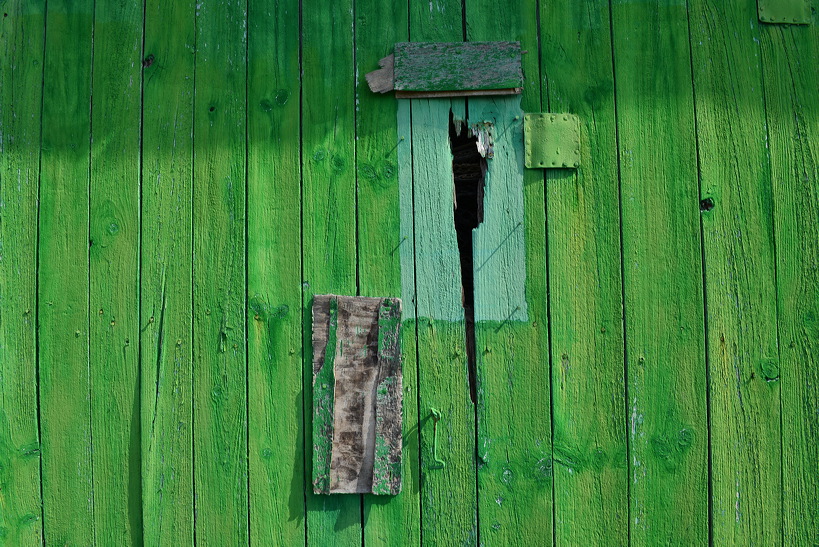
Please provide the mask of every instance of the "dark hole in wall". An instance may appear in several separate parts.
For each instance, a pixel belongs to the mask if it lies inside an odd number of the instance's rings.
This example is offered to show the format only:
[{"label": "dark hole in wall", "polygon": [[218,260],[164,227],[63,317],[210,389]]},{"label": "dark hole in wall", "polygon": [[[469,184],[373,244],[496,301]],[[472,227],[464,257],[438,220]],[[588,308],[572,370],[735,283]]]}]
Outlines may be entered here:
[{"label": "dark hole in wall", "polygon": [[478,152],[477,137],[472,135],[464,122],[456,121],[450,111],[449,133],[451,150],[453,156],[452,165],[454,184],[454,222],[459,250],[462,287],[462,302],[465,314],[466,332],[466,346],[469,376],[470,393],[473,403],[476,401],[476,371],[474,305],[473,231],[483,220],[484,179],[487,168],[486,159]]}]

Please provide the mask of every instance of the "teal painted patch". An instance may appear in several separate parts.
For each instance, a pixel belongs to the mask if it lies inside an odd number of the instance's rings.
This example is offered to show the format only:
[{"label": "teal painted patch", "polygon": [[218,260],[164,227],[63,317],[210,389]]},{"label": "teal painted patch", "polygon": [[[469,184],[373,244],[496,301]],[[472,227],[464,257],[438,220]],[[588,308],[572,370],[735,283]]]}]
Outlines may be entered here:
[{"label": "teal painted patch", "polygon": [[811,24],[811,8],[809,0],[758,0],[758,13],[760,22],[775,24]]},{"label": "teal painted patch", "polygon": [[397,246],[401,268],[402,316],[403,320],[416,318],[415,277],[414,252],[413,187],[412,160],[412,132],[409,100],[398,100],[397,115],[397,127],[399,138],[397,152],[399,195],[400,239]]},{"label": "teal painted patch", "polygon": [[491,159],[487,159],[488,168],[485,177],[483,211],[483,221],[473,233],[475,321],[529,321],[525,293],[526,271],[523,178],[522,113],[519,96],[501,97],[473,99],[469,100],[470,126],[476,129],[492,128],[491,140],[493,152]]}]

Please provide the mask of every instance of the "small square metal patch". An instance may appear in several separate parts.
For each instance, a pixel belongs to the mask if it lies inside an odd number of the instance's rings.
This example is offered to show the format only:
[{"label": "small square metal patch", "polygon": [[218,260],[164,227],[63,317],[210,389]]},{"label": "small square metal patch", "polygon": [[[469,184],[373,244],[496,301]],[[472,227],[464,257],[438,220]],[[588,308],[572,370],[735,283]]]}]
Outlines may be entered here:
[{"label": "small square metal patch", "polygon": [[525,166],[529,168],[577,168],[580,164],[580,120],[578,116],[570,114],[536,113],[538,114],[526,114],[524,118]]},{"label": "small square metal patch", "polygon": [[759,20],[764,23],[783,24],[811,24],[811,9],[809,0],[758,0],[758,8]]}]

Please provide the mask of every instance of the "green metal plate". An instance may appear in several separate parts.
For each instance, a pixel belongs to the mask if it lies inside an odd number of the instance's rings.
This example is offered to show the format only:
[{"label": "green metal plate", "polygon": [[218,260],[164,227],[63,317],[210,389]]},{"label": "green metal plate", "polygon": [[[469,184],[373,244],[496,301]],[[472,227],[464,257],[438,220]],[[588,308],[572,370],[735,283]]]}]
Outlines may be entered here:
[{"label": "green metal plate", "polygon": [[526,114],[524,118],[525,164],[527,168],[577,168],[580,164],[580,120],[576,115],[568,114],[540,113],[536,114]]},{"label": "green metal plate", "polygon": [[811,9],[809,0],[758,0],[758,8],[759,20],[764,23],[795,24],[811,24]]}]

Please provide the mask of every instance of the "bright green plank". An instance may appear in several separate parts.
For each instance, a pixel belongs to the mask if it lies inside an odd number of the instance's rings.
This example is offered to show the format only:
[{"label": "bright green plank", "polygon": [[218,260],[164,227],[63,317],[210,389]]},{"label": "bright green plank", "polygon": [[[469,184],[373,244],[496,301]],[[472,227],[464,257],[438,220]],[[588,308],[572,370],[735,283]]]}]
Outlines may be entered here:
[{"label": "bright green plank", "polygon": [[92,413],[95,534],[97,540],[125,545],[140,545],[142,541],[140,438],[140,408],[138,346],[139,298],[139,238],[141,67],[143,5],[99,3],[95,5],[94,27],[93,90],[90,211],[90,304],[93,311],[90,324],[91,409]]},{"label": "bright green plank", "polygon": [[698,0],[691,2],[691,30],[702,199],[712,199],[714,208],[702,212],[707,308],[707,332],[710,388],[712,469],[712,532],[714,545],[752,544],[773,546],[781,542],[781,515],[780,386],[774,369],[778,369],[775,270],[769,160],[765,142],[766,134],[756,1],[738,3]]},{"label": "bright green plank", "polygon": [[197,4],[194,115],[193,258],[193,349],[195,536],[203,544],[244,544],[248,542],[246,320],[245,232],[246,164],[246,6],[244,2]]},{"label": "bright green plank", "polygon": [[[478,363],[478,405],[479,521],[482,545],[551,545],[553,532],[550,391],[546,294],[544,191],[542,170],[523,170],[522,111],[539,112],[541,91],[537,55],[523,55],[525,83],[523,96],[492,99],[468,99],[470,123],[491,122],[495,125],[495,157],[488,160],[483,222],[473,233],[476,331],[476,352]],[[517,7],[494,4],[483,0],[471,0],[466,3],[467,39],[472,40],[519,40],[523,50],[537,51],[537,5],[533,1],[520,2]],[[481,322],[481,317],[498,320]]]},{"label": "bright green plank", "polygon": [[297,0],[272,4],[251,0],[249,4],[248,123],[248,336],[250,511],[251,543],[289,545],[304,543],[304,429],[302,412],[301,295],[299,115],[299,37]]},{"label": "bright green plank", "polygon": [[555,538],[557,544],[624,545],[628,539],[628,500],[620,242],[619,197],[615,132],[614,93],[608,3],[596,1],[580,3],[567,0],[541,4],[541,56],[544,74],[544,111],[576,113],[581,119],[581,166],[579,170],[547,170],[547,207],[553,396],[555,487]]},{"label": "bright green plank", "polygon": [[[329,294],[353,295],[357,292],[356,265],[355,155],[355,117],[352,0],[329,3],[308,0],[302,3],[302,52],[303,66],[302,95],[303,243],[302,248],[304,285],[303,302],[304,334],[304,400],[307,408],[312,408],[312,364],[310,312],[313,294]],[[304,474],[305,478],[308,519],[307,525],[308,545],[359,545],[361,541],[361,495],[313,495],[311,480],[312,474],[312,420],[308,420],[305,429],[307,470]]]},{"label": "bright green plank", "polygon": [[39,294],[39,356],[44,524],[45,540],[50,544],[88,545],[94,541],[94,525],[91,458],[92,449],[89,362],[88,252],[91,244],[88,229],[91,65],[93,2],[69,2],[53,0],[48,5],[46,30],[45,73],[43,108],[42,163],[40,195]]},{"label": "bright green plank", "polygon": [[193,541],[192,348],[192,266],[191,241],[192,203],[192,164],[194,6],[193,2],[167,2],[152,0],[146,3],[145,30],[145,49],[143,53],[143,130],[141,238],[141,380],[143,504],[144,545],[189,545]]},{"label": "bright green plank", "polygon": [[699,204],[686,2],[675,0],[659,4],[616,1],[613,7],[615,81],[621,178],[622,230],[625,297],[630,506],[630,539],[635,545],[702,544],[708,537],[707,428]]},{"label": "bright green plank", "polygon": [[0,545],[34,545],[42,543],[39,445],[36,374],[36,335],[37,201],[39,170],[40,120],[42,100],[44,3],[17,0],[2,6],[4,17],[0,22],[0,50],[6,53],[0,64],[0,207]]},{"label": "bright green plank", "polygon": [[[409,156],[410,135],[398,135],[397,112],[398,102],[392,94],[381,95],[370,92],[364,77],[367,72],[378,68],[378,60],[392,52],[393,43],[407,40],[407,1],[388,3],[369,0],[359,0],[356,4],[356,55],[358,80],[356,86],[359,109],[357,116],[357,177],[358,201],[360,294],[364,296],[397,296],[403,298],[404,317],[414,317],[413,292],[402,293],[401,276],[408,274],[414,280],[414,269],[411,260],[403,273],[401,260],[412,248],[411,225],[402,229],[401,218],[406,212],[401,207],[398,163]],[[419,544],[420,539],[420,499],[418,465],[418,428],[416,339],[415,324],[406,322],[402,330],[403,416],[402,493],[395,497],[365,496],[365,545]]]},{"label": "bright green plank", "polygon": [[782,423],[783,515],[784,545],[813,545],[819,543],[819,441],[817,421],[819,414],[819,222],[819,97],[815,91],[819,78],[819,22],[814,12],[812,27],[763,26],[761,34],[768,135],[771,158],[776,250]]}]

